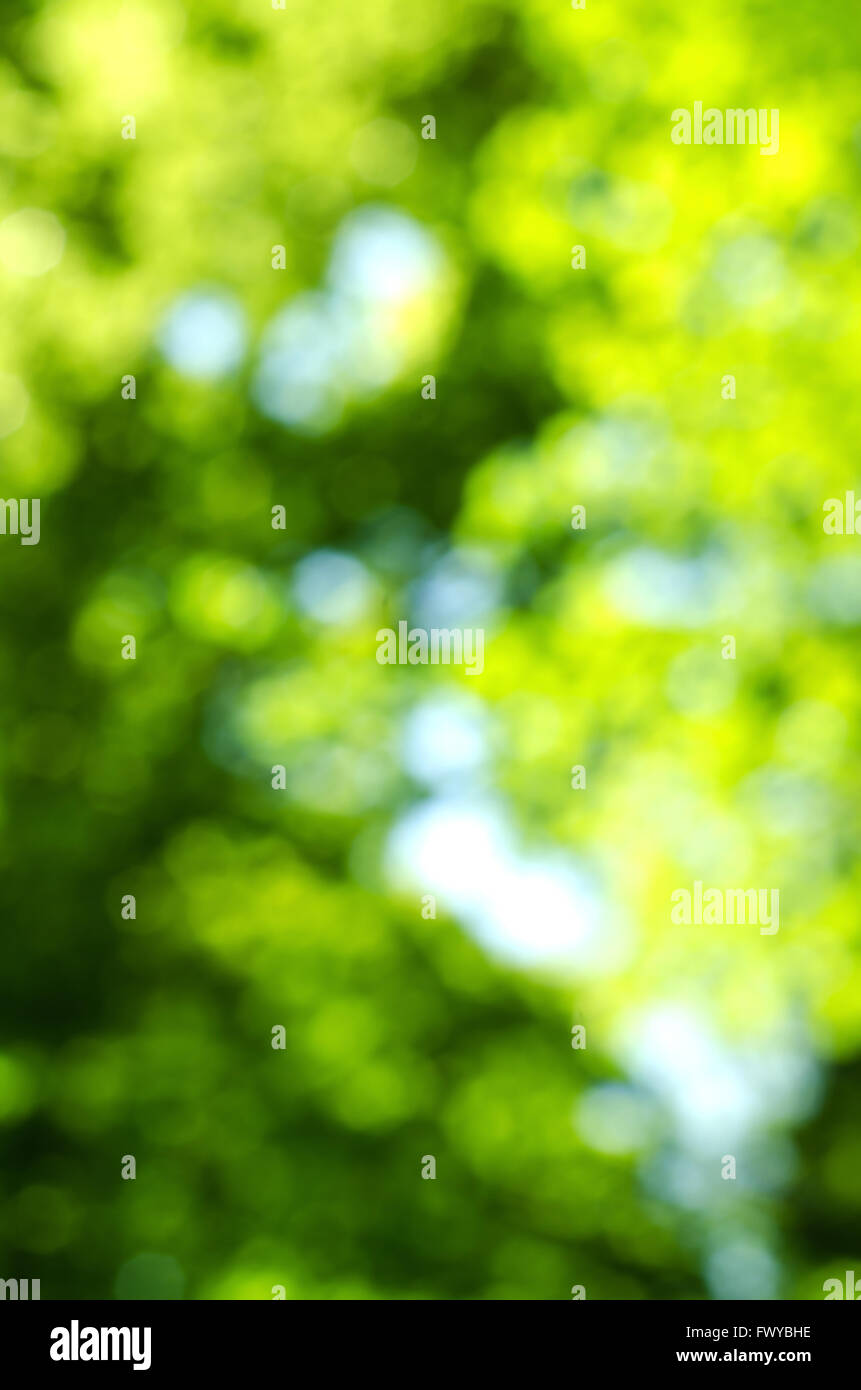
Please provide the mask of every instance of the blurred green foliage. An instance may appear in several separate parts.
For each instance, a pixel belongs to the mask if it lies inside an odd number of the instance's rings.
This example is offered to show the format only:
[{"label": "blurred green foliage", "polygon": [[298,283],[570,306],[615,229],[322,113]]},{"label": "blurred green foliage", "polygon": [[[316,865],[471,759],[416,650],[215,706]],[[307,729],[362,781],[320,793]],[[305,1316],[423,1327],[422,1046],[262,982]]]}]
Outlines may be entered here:
[{"label": "blurred green foliage", "polygon": [[[861,13],[797,1],[566,5],[565,0],[289,1],[9,1],[0,74],[0,491],[43,500],[39,546],[0,537],[3,972],[0,1032],[0,1276],[42,1278],[42,1297],[270,1298],[276,1284],[291,1298],[567,1298],[576,1283],[592,1298],[822,1297],[822,1282],[861,1259],[857,746],[861,541],[822,533],[822,503],[857,483],[861,128],[856,99]],[[445,783],[443,804],[505,808],[521,953],[480,912],[495,888],[467,848],[450,901],[448,853],[433,858],[434,884],[393,868],[392,833],[417,825],[440,789],[403,750],[416,712],[441,699],[479,719],[485,753],[472,782]],[[467,599],[463,625],[488,628],[485,673],[377,666],[375,631],[412,615],[446,582]],[[672,927],[670,892],[695,880],[781,888],[781,932]],[[780,151],[673,146],[669,112],[694,103],[780,109]],[[563,884],[572,868],[597,915],[588,950],[541,951],[546,909],[529,885]],[[738,1156],[738,1181],[720,1180],[723,1154]],[[587,790],[571,791],[571,765],[588,767]],[[271,765],[288,768],[287,792],[271,789]],[[736,663],[720,661],[724,633],[737,638]],[[136,635],[137,661],[119,659],[123,635]],[[120,1180],[122,1155],[136,1155],[136,1181]],[[571,270],[571,245],[587,247],[586,271]],[[437,1181],[421,1180],[422,1156],[437,1158]],[[576,503],[588,509],[584,533],[568,525]],[[439,881],[438,917],[420,914]]]}]

